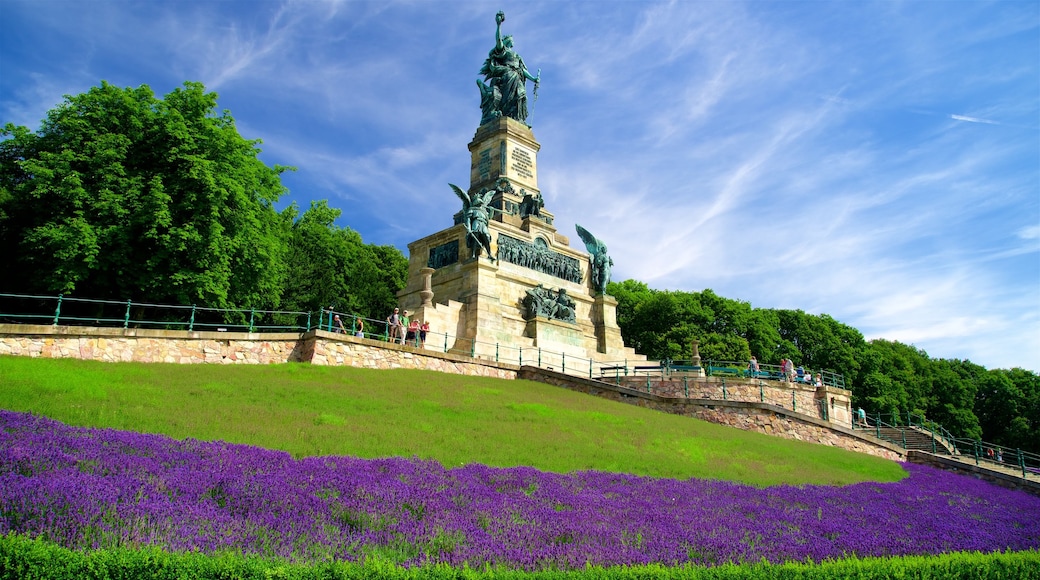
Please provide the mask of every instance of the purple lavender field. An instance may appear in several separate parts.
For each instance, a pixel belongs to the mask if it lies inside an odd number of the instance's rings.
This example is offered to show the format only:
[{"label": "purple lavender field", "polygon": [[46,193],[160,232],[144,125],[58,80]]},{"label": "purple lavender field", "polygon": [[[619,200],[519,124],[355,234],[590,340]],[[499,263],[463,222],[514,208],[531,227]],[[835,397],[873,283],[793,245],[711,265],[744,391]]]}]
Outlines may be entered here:
[{"label": "purple lavender field", "polygon": [[0,530],[45,537],[70,548],[153,545],[172,551],[243,552],[302,561],[377,557],[411,565],[434,562],[532,569],[651,563],[673,564],[837,559],[846,556],[878,556],[1040,548],[1040,498],[927,467],[907,464],[910,476],[898,483],[758,488],[720,481],[656,479],[604,472],[546,473],[528,468],[494,468],[475,464],[448,469],[435,462],[397,458],[366,460],[348,457],[321,457],[293,460],[288,454],[253,447],[101,429],[76,428],[30,414],[0,411]]}]

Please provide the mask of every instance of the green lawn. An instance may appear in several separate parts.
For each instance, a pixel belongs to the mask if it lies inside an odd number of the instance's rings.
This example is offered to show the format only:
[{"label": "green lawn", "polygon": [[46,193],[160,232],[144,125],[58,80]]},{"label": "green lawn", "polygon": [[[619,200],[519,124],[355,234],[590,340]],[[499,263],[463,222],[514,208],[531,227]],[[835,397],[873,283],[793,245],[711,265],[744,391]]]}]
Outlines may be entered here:
[{"label": "green lawn", "polygon": [[772,437],[596,398],[543,384],[409,370],[384,371],[299,364],[241,366],[120,363],[0,356],[0,408],[38,413],[73,425],[104,427],[163,434],[178,438],[217,439],[288,451],[295,456],[350,455],[364,457],[415,456],[437,460],[447,466],[473,462],[497,466],[525,465],[556,472],[593,469],[672,478],[714,478],[760,485],[789,484],[845,484],[863,481],[896,481],[906,475],[897,463],[840,449]]}]

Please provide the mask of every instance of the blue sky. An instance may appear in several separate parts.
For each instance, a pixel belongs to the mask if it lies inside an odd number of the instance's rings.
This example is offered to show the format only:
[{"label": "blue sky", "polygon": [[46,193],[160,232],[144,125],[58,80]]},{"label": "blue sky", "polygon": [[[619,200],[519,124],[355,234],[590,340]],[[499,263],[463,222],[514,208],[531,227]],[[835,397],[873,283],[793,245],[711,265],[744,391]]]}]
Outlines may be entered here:
[{"label": "blue sky", "polygon": [[1022,367],[1040,372],[1040,2],[997,2],[526,2],[110,1],[0,0],[0,121],[33,127],[67,94],[81,93],[105,80],[120,87],[148,85],[161,96],[191,79],[216,92],[247,138],[261,138],[265,163],[295,165],[285,203],[326,199],[344,212],[339,224],[359,231],[367,242],[395,245],[407,253],[407,243],[450,226],[459,202],[446,183],[468,184],[470,156],[467,147],[480,119],[477,71],[494,42],[494,13],[505,10],[504,28],[531,69],[541,69],[543,81],[528,120],[542,146],[538,159],[539,185],[558,226],[577,246],[576,221],[605,241],[615,262],[614,280],[633,278],[660,289],[714,292],[761,307],[824,312],[872,337],[911,343],[933,357],[968,359],[991,368]]}]

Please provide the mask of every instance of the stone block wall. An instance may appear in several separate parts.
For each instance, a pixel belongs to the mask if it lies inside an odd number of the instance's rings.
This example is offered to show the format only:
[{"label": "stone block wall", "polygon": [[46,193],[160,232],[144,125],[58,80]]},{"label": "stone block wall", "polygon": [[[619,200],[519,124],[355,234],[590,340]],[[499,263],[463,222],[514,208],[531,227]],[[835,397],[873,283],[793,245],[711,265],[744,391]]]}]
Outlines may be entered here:
[{"label": "stone block wall", "polygon": [[708,377],[673,375],[669,377],[639,376],[620,377],[615,382],[634,390],[667,398],[682,398],[730,401],[759,402],[829,421],[833,424],[847,427],[851,426],[849,413],[823,415],[820,408],[821,403],[829,405],[830,399],[835,399],[834,409],[846,410],[851,395],[849,391],[827,387],[821,388],[803,384],[773,381],[749,381]]},{"label": "stone block wall", "polygon": [[507,379],[515,378],[518,366],[473,359],[469,357],[442,353],[322,331],[303,333],[258,334],[215,332],[199,332],[36,325],[0,325],[0,354],[52,358],[72,358],[113,362],[140,362],[240,364],[267,364],[291,362],[305,362],[322,365],[337,365],[384,369],[395,368],[410,368]]},{"label": "stone block wall", "polygon": [[897,461],[904,460],[904,450],[894,446],[885,445],[865,439],[851,433],[845,433],[828,425],[823,425],[792,414],[785,413],[782,409],[775,409],[747,407],[737,404],[727,405],[712,405],[695,406],[692,411],[682,414],[712,422],[779,437],[838,447],[852,451],[869,454]]},{"label": "stone block wall", "polygon": [[319,331],[319,337],[311,342],[308,361],[316,365],[351,366],[364,368],[383,369],[405,368],[436,371],[473,376],[483,376],[505,379],[515,379],[519,366],[485,361],[478,361],[469,357],[447,353],[433,353],[414,347],[330,334]]},{"label": "stone block wall", "polygon": [[[718,391],[714,390],[716,384],[708,381],[688,381],[690,398],[683,397],[681,390],[678,394],[664,395],[654,392],[655,383],[652,378],[650,392],[646,391],[646,379],[617,385],[565,375],[542,369],[523,367],[516,378],[540,381],[587,394],[663,412],[697,418],[750,431],[754,431],[780,437],[828,445],[894,460],[902,460],[905,452],[901,448],[868,435],[822,420],[816,416],[790,410],[790,389],[786,389],[788,408],[759,401],[759,391],[756,385],[752,391],[735,391],[751,397],[749,400],[721,400],[721,382],[717,383]],[[683,389],[683,381],[674,379],[655,385],[665,392],[676,393],[674,382]],[[809,412],[815,412],[815,407],[810,405]],[[731,386],[727,381],[727,395]]]},{"label": "stone block wall", "polygon": [[0,354],[53,358],[72,358],[116,362],[161,362],[172,363],[263,364],[301,361],[299,333],[259,334],[212,332],[199,332],[34,325],[0,325]]}]

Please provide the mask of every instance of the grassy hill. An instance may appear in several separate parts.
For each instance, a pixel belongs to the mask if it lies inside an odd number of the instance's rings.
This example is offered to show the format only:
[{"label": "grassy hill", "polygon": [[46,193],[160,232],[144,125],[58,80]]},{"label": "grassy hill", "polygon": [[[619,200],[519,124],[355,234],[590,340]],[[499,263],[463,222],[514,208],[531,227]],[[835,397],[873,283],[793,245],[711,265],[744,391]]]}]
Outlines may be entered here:
[{"label": "grassy hill", "polygon": [[174,365],[60,360],[0,356],[0,408],[37,413],[72,425],[113,428],[205,440],[220,440],[288,451],[295,456],[350,455],[366,458],[400,456],[434,459],[446,466],[475,463],[497,466],[525,465],[548,471],[598,470],[683,479],[691,477],[730,480],[759,485],[820,483],[840,485],[863,481],[897,481],[906,474],[895,462],[833,448],[772,437],[587,396],[543,384],[408,370],[385,371],[292,364],[261,366]]}]

